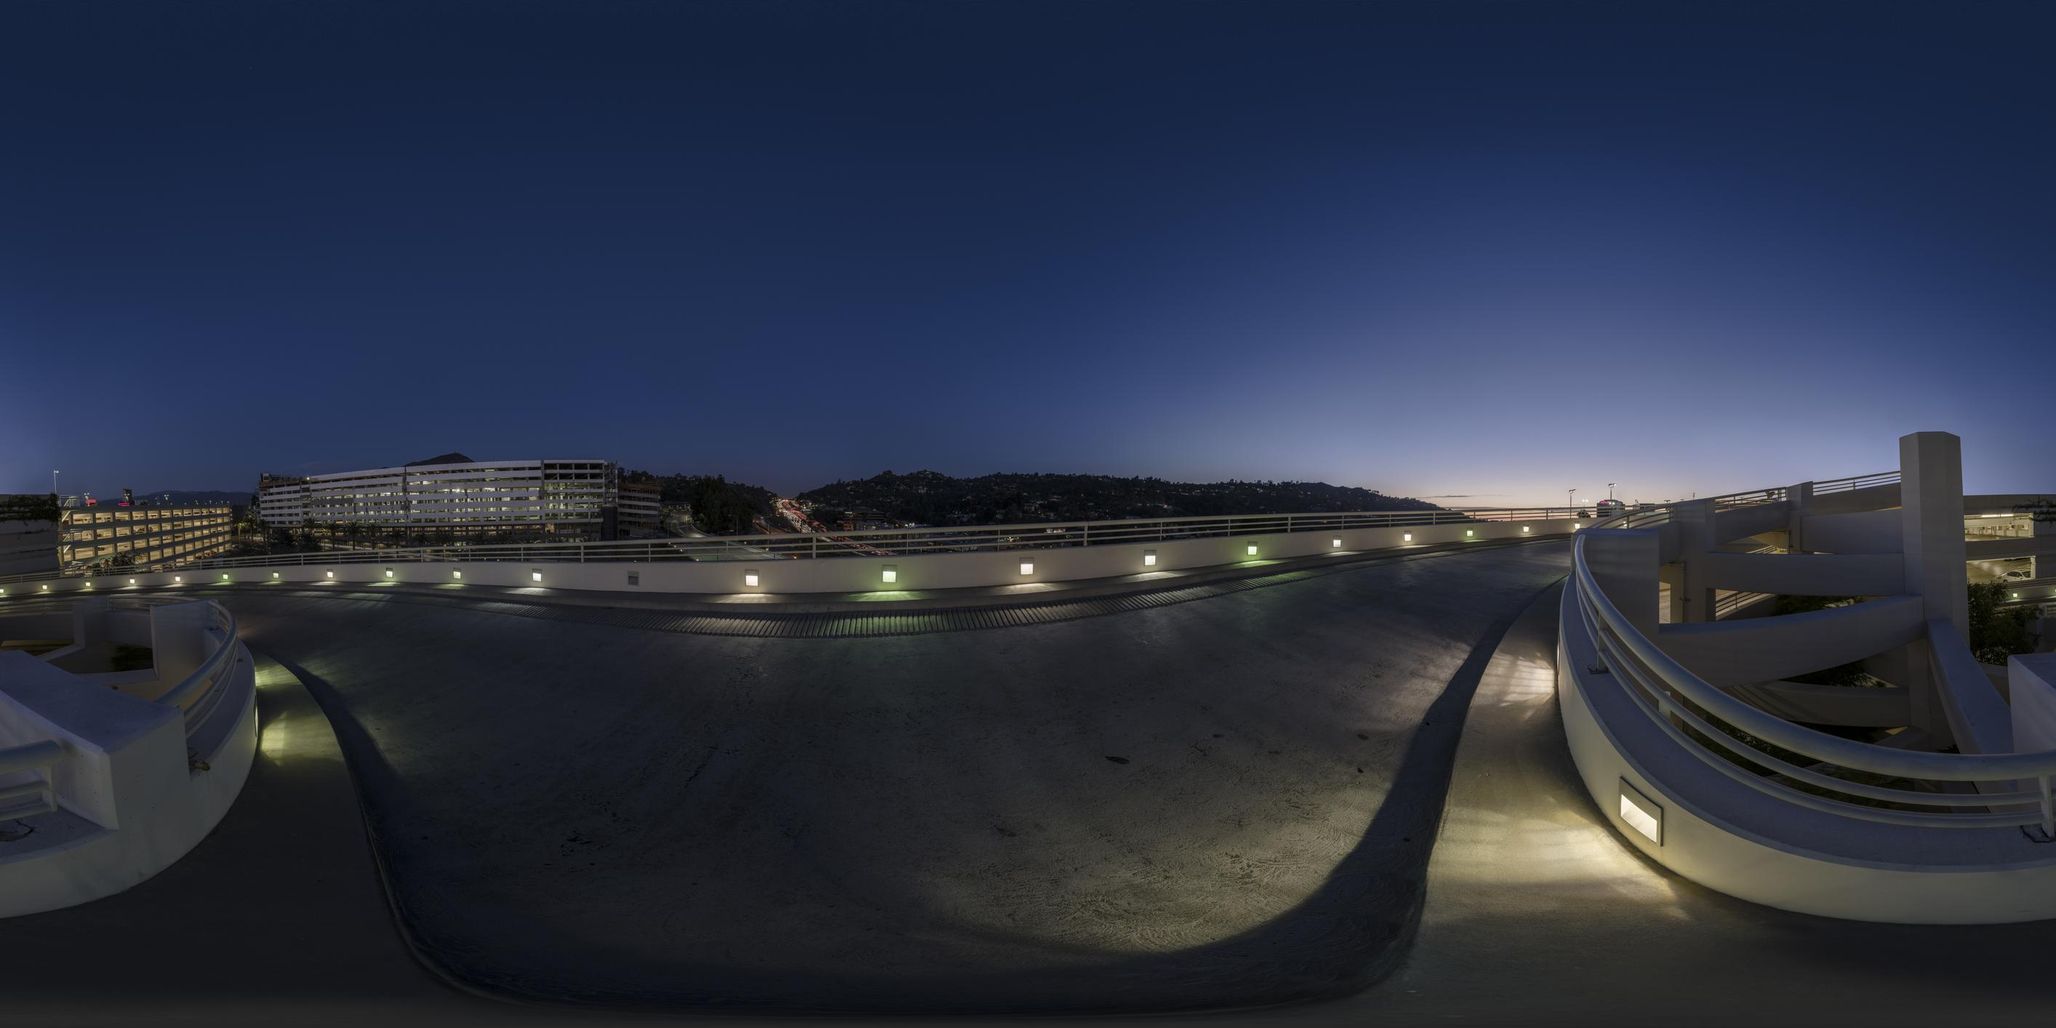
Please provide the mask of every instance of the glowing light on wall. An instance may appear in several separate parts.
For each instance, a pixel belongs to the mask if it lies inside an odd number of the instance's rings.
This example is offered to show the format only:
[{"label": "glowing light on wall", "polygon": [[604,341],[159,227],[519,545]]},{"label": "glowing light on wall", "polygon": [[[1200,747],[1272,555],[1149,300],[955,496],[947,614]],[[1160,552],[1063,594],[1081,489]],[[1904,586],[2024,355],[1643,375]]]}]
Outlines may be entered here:
[{"label": "glowing light on wall", "polygon": [[1254,543],[1247,544],[1246,551],[1247,555],[1253,557],[1258,555],[1258,545]]},{"label": "glowing light on wall", "polygon": [[1657,845],[1662,845],[1663,808],[1623,779],[1621,779],[1619,805],[1621,819],[1630,827]]},{"label": "glowing light on wall", "polygon": [[760,582],[759,574],[756,570],[752,569],[744,572],[744,586],[751,588],[755,588],[759,586]]},{"label": "glowing light on wall", "polygon": [[326,578],[331,579],[335,578],[335,574],[333,570],[325,571]]},{"label": "glowing light on wall", "polygon": [[452,577],[456,580],[460,580],[464,577],[461,569],[452,569]]},{"label": "glowing light on wall", "polygon": [[895,584],[897,580],[897,569],[895,565],[885,565],[882,570],[882,582],[886,584]]},{"label": "glowing light on wall", "polygon": [[1019,573],[1025,576],[1034,574],[1034,563],[1028,560],[1024,560],[1019,563]]},{"label": "glowing light on wall", "polygon": [[391,567],[384,569],[384,577],[391,580],[394,576],[394,571]]},{"label": "glowing light on wall", "polygon": [[1333,538],[1331,546],[1337,549],[1341,548],[1343,544],[1343,540],[1339,537]]},{"label": "glowing light on wall", "polygon": [[543,576],[541,570],[531,570],[531,580],[535,583],[541,583],[543,580]]},{"label": "glowing light on wall", "polygon": [[1143,563],[1145,567],[1152,567],[1156,565],[1157,561],[1157,551],[1152,550],[1145,550],[1143,556]]},{"label": "glowing light on wall", "polygon": [[1413,534],[1409,532],[1407,533],[1403,533],[1402,540],[1409,543],[1413,541]]},{"label": "glowing light on wall", "polygon": [[1471,529],[1466,529],[1465,534],[1466,538],[1470,538],[1475,536],[1475,531]]}]

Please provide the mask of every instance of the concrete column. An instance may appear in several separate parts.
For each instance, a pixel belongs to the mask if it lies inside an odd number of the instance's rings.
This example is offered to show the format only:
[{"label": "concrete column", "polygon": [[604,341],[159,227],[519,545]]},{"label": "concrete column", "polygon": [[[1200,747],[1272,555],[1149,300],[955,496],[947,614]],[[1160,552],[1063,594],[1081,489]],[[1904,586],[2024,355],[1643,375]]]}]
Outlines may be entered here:
[{"label": "concrete column", "polygon": [[1658,532],[1652,528],[1587,532],[1583,538],[1587,562],[1598,585],[1636,631],[1652,639],[1656,636],[1659,620],[1657,615],[1659,548]]},{"label": "concrete column", "polygon": [[1919,432],[1901,437],[1901,521],[1907,590],[1923,598],[1927,619],[1949,621],[1961,636],[1968,636],[1967,582],[1960,438],[1945,432]]},{"label": "concrete column", "polygon": [[1700,500],[1673,506],[1671,521],[1678,531],[1682,586],[1673,585],[1673,623],[1713,621],[1715,614],[1715,591],[1708,583],[1708,567],[1704,555],[1719,548],[1715,534],[1715,509],[1713,500]]},{"label": "concrete column", "polygon": [[1808,508],[1812,505],[1814,484],[1810,481],[1796,484],[1787,488],[1787,497],[1789,509],[1789,519],[1787,533],[1787,550],[1793,553],[1809,552],[1805,543],[1804,523]]},{"label": "concrete column", "polygon": [[[2031,557],[2031,578],[2056,577],[2056,557],[2036,555]],[[2056,516],[2049,516],[2049,520],[2035,520],[2032,526],[2032,535],[2039,540],[2056,535]]]}]

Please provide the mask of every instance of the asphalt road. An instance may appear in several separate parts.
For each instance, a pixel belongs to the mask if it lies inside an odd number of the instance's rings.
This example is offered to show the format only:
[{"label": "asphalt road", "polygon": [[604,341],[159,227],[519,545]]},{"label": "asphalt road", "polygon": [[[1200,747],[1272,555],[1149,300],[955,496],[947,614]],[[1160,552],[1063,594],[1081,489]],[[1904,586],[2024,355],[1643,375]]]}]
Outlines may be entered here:
[{"label": "asphalt road", "polygon": [[758,640],[512,617],[395,597],[310,598],[226,591],[249,644],[293,669],[326,708],[355,775],[407,923],[437,966],[494,993],[582,1002],[708,1009],[1130,1011],[1254,1005],[1349,993],[1392,968],[1421,904],[1422,878],[1468,692],[1506,623],[1568,566],[1564,543],[1366,565],[1196,602],[1040,626],[876,638]]}]

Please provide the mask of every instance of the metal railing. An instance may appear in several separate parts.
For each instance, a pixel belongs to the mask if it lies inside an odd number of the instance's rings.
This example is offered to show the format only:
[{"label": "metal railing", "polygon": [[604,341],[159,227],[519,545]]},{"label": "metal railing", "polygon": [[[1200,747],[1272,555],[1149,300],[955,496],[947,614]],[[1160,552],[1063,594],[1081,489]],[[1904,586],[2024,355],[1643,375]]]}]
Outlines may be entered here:
[{"label": "metal railing", "polygon": [[[1546,507],[1238,515],[828,532],[624,540],[600,542],[451,544],[387,549],[337,550],[208,559],[185,564],[178,571],[219,571],[239,568],[401,562],[475,562],[508,561],[580,563],[808,559],[862,556],[887,557],[1172,541],[1200,538],[1490,522],[1581,520],[1586,516],[1579,509]],[[136,573],[124,571],[85,577],[116,579]],[[51,576],[24,576],[31,580],[48,580]]]},{"label": "metal railing", "polygon": [[1901,474],[1897,471],[1858,476],[1815,482],[1813,492],[1817,495],[1851,491],[1882,486],[1900,484]]},{"label": "metal railing", "polygon": [[[1585,556],[1585,536],[1574,546],[1573,587],[1592,642],[1603,664],[1593,672],[1614,674],[1644,714],[1687,751],[1730,778],[1780,800],[1823,812],[1888,824],[1944,828],[2040,827],[2045,833],[2056,834],[2056,752],[1972,755],[1907,751],[1855,741],[1808,728],[1761,710],[1704,681],[1634,627],[1597,585]],[[1930,788],[1913,788],[1854,781],[1827,773],[1838,768]],[[1755,740],[1813,764],[1802,766],[1746,740]],[[1976,791],[1934,791],[1969,784]]]}]

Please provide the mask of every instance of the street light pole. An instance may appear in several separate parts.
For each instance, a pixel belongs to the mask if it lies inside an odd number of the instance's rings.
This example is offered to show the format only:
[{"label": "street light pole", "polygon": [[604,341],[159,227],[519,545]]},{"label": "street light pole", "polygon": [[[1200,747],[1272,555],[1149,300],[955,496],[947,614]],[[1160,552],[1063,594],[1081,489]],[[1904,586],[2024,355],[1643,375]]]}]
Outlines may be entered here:
[{"label": "street light pole", "polygon": [[58,476],[60,472],[54,468],[51,473],[52,475],[52,493],[53,497],[58,496]]}]

